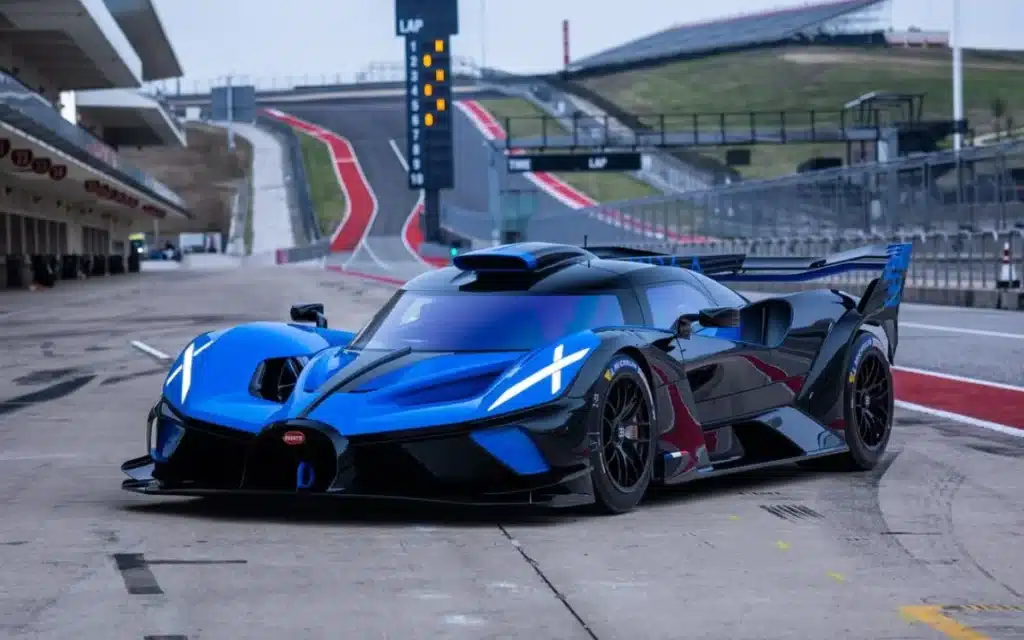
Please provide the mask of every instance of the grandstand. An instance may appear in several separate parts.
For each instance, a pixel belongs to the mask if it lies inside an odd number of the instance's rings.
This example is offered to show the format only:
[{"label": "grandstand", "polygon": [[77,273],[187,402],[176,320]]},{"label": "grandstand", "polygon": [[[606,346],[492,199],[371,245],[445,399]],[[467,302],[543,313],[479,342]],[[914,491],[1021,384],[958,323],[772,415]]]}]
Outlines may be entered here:
[{"label": "grandstand", "polygon": [[758,47],[772,47],[790,44],[885,44],[891,0],[841,0],[830,2],[749,14],[691,24],[673,26],[663,31],[634,40],[573,62],[567,70],[574,75],[604,73],[694,56],[703,56]]},{"label": "grandstand", "polygon": [[[917,96],[924,102],[919,114],[922,127],[937,133],[917,152],[945,148],[951,125],[950,50],[946,33],[915,30],[896,32],[891,28],[889,0],[841,0],[686,25],[678,25],[575,61],[565,72],[548,78],[559,89],[595,106],[637,131],[651,131],[651,121],[714,121],[717,115],[732,114],[723,119],[735,123],[751,112],[758,112],[758,122],[771,112],[836,114],[857,97],[879,91]],[[968,51],[964,51],[966,118],[975,135],[1008,128],[1024,119],[1024,56],[1003,52]],[[753,149],[748,166],[726,167],[727,148],[672,151],[674,156],[716,178],[769,178],[792,173],[817,163],[808,160],[823,158],[827,166],[878,159],[877,145],[830,144],[820,139],[815,144],[759,145]],[[792,135],[786,138],[792,142],[802,136]]]}]

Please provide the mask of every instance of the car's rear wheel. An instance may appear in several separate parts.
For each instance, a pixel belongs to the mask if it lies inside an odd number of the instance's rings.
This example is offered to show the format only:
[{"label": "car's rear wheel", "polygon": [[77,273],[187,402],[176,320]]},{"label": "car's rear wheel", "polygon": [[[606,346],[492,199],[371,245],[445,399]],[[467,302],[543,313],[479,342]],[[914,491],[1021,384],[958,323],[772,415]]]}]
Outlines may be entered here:
[{"label": "car's rear wheel", "polygon": [[887,355],[878,339],[870,334],[862,333],[856,340],[851,351],[852,355],[844,383],[844,430],[849,451],[812,462],[809,467],[860,471],[873,469],[882,459],[890,439],[894,417],[894,394],[892,374]]},{"label": "car's rear wheel", "polygon": [[618,356],[611,361],[602,380],[606,381],[603,390],[598,392],[599,398],[594,425],[596,449],[592,454],[594,488],[597,508],[600,512],[614,514],[631,510],[641,501],[650,483],[653,470],[655,409],[654,398],[649,383],[637,363],[627,356]]}]

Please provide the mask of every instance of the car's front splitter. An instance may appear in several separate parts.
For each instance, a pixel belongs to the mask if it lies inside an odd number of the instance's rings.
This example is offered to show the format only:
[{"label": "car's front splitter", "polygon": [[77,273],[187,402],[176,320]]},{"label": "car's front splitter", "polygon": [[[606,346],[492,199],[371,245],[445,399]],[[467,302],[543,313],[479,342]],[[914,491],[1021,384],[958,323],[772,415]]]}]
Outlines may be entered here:
[{"label": "car's front splitter", "polygon": [[554,508],[565,508],[593,504],[594,498],[588,469],[560,478],[555,482],[525,490],[474,495],[442,494],[424,495],[351,491],[344,490],[315,492],[296,490],[227,489],[189,485],[169,486],[151,476],[155,465],[150,456],[129,460],[121,467],[130,477],[122,482],[122,489],[139,494],[158,496],[204,497],[252,497],[305,500],[336,499],[389,501],[474,506],[538,506]]}]

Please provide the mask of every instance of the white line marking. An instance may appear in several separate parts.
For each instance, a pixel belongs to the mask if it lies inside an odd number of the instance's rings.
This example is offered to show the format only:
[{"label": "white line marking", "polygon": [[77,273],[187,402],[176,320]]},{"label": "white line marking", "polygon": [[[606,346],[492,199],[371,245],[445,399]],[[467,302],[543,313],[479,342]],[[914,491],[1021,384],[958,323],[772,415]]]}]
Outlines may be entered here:
[{"label": "white line marking", "polygon": [[393,151],[399,163],[402,167],[404,171],[408,173],[409,168],[407,162],[399,148],[395,139],[389,139],[389,145]]},{"label": "white line marking", "polygon": [[0,461],[8,462],[25,461],[35,461],[53,459],[68,459],[81,457],[81,454],[72,453],[30,454],[4,453],[0,453]]},{"label": "white line marking", "polygon": [[158,360],[165,361],[173,360],[171,356],[163,352],[140,341],[134,340],[129,342],[132,347]]},{"label": "white line marking", "polygon": [[943,332],[957,333],[980,336],[1009,339],[1024,340],[1024,334],[1019,334],[986,330],[955,327],[907,322],[900,322],[900,327],[913,328]]},{"label": "white line marking", "polygon": [[944,379],[952,381],[983,386],[1005,390],[1019,392],[1024,392],[1024,387],[1001,383],[988,381],[932,371],[907,367],[897,366],[893,366],[892,370]]},{"label": "white line marking", "polygon": [[960,414],[945,411],[917,404],[899,400],[895,400],[895,406],[902,409],[927,414],[936,417],[994,431],[1015,437],[1024,438],[1024,429],[1017,428],[987,421]]},{"label": "white line marking", "polygon": [[[408,253],[418,262],[423,266],[429,268],[435,268],[428,262],[417,252],[414,249],[408,241],[406,236],[409,226],[414,223],[415,219],[414,212],[425,203],[425,190],[420,190],[417,201],[407,217],[400,232],[401,240]],[[395,139],[390,139],[389,144],[403,170],[407,173],[409,169],[408,164]]]}]

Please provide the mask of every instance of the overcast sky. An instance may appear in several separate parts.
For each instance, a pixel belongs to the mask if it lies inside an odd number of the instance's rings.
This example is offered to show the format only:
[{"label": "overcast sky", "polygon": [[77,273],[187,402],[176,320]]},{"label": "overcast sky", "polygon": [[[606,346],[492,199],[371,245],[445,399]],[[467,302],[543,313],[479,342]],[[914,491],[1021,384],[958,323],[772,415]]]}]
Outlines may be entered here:
[{"label": "overcast sky", "polygon": [[[399,62],[402,52],[401,40],[394,35],[394,0],[154,0],[188,77],[182,89],[231,73],[263,86],[287,78],[317,80],[323,77],[350,76],[375,62]],[[795,0],[512,0],[460,0],[460,34],[452,42],[453,53],[479,60],[484,54],[488,65],[514,72],[546,72],[561,66],[562,45],[561,20],[570,20],[572,57],[582,57],[672,25],[803,4]],[[965,47],[1023,49],[1024,0],[963,0],[962,33]],[[915,25],[925,29],[950,29],[954,0],[893,0],[891,19],[897,28]]]}]

